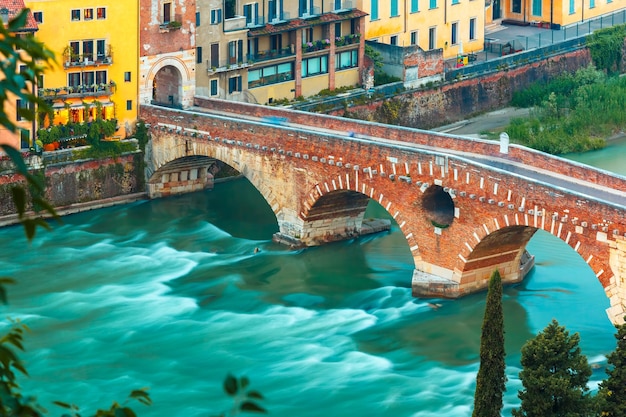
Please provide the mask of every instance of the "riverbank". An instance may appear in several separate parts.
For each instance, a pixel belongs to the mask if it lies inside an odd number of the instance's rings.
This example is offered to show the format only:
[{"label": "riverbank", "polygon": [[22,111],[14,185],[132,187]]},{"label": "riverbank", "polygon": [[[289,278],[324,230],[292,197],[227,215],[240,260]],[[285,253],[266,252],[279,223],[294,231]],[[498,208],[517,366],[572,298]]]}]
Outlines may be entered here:
[{"label": "riverbank", "polygon": [[[78,203],[54,208],[59,216],[64,216],[81,212],[99,209],[117,205],[126,204],[142,200],[148,200],[148,194],[144,192],[138,193],[120,196],[94,201],[82,203]],[[0,216],[0,227],[15,225],[19,223],[19,218],[17,214],[11,214],[13,215]],[[36,214],[32,211],[27,213],[28,216],[33,216]],[[47,214],[43,217],[50,218],[51,216]]]}]

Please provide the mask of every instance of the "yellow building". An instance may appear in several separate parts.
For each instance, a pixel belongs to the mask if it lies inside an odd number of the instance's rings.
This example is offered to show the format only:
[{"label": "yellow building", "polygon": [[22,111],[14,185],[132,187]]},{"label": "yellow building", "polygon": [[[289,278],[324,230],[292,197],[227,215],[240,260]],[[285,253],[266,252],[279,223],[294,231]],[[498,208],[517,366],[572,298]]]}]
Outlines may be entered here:
[{"label": "yellow building", "polygon": [[[29,104],[9,93],[3,109],[9,120],[17,126],[17,132],[15,133],[4,127],[0,127],[0,144],[7,144],[18,149],[31,147],[34,132],[36,128],[36,123],[23,119],[19,113],[19,109],[27,107]],[[5,27],[9,21],[17,16],[24,8],[24,3],[20,0],[0,0],[0,16]],[[37,30],[37,24],[32,14],[33,13],[29,13],[24,27],[18,32],[13,34],[16,36],[32,36]],[[1,59],[3,54],[0,54]]]},{"label": "yellow building", "polygon": [[444,60],[459,54],[483,50],[484,41],[485,11],[485,1],[475,0],[357,0],[357,7],[369,14],[365,19],[365,39],[403,47],[417,45],[425,51],[442,48]]},{"label": "yellow building", "polygon": [[124,138],[137,120],[138,74],[138,0],[101,0],[93,3],[68,0],[26,0],[26,6],[31,9],[39,28],[37,36],[46,46],[56,54],[57,66],[45,74],[38,87],[39,95],[52,103],[54,110],[54,124],[86,121],[100,116],[108,120],[117,118],[119,127],[116,134]]},{"label": "yellow building", "polygon": [[[506,19],[525,23],[541,25],[558,29],[559,27],[572,25],[578,23],[620,10],[626,8],[626,2],[621,0],[513,0],[511,2],[492,3],[492,15],[501,16]],[[489,11],[487,18],[490,17]],[[497,9],[501,6],[501,10]]]}]

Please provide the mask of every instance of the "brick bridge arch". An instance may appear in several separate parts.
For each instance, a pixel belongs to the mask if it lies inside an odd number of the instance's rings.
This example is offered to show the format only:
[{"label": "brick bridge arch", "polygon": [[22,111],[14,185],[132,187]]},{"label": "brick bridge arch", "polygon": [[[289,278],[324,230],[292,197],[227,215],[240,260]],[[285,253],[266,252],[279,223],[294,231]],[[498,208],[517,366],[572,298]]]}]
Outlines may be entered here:
[{"label": "brick bridge arch", "polygon": [[[415,263],[412,287],[415,295],[455,297],[484,289],[493,270],[498,267],[506,283],[521,280],[524,272],[520,267],[526,245],[537,229],[546,230],[572,247],[591,267],[610,300],[609,316],[615,323],[623,320],[626,297],[626,179],[519,148],[502,157],[497,144],[408,129],[360,123],[315,115],[323,121],[324,128],[309,129],[304,126],[277,125],[263,120],[150,107],[150,112],[142,112],[142,118],[150,124],[151,140],[146,157],[153,173],[174,160],[199,155],[224,161],[245,175],[264,197],[276,215],[281,234],[309,245],[355,236],[368,198],[374,199],[395,219],[406,239]],[[582,175],[597,187],[609,189],[608,184],[611,180],[617,203],[604,201],[516,173],[524,157],[537,168],[542,164],[571,172],[570,176]],[[430,190],[439,190],[451,200],[451,220],[444,225],[425,201]],[[348,131],[365,131],[369,127],[385,131],[376,135],[379,139],[352,137]],[[506,168],[487,164],[481,155],[500,158],[511,165]],[[463,146],[470,146],[473,152],[459,152]]]}]

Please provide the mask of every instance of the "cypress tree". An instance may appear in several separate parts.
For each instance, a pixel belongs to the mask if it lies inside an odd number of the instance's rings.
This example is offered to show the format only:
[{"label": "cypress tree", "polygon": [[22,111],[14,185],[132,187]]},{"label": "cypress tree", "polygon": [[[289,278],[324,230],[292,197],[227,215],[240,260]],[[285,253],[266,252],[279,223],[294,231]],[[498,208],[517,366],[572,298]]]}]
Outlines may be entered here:
[{"label": "cypress tree", "polygon": [[601,397],[601,416],[612,417],[626,417],[626,323],[617,327],[617,332],[615,336],[617,340],[617,345],[616,350],[607,356],[608,362],[613,367],[605,369],[608,375],[608,378],[601,383],[599,392]]},{"label": "cypress tree", "polygon": [[570,336],[568,331],[554,320],[534,338],[530,340],[522,347],[521,356],[521,363],[523,368],[519,375],[524,389],[518,392],[521,403],[521,407],[512,411],[513,417],[565,417],[588,416],[592,403],[592,398],[587,393],[588,389],[587,384],[592,371],[586,357],[582,354],[579,345],[580,338],[577,332]]},{"label": "cypress tree", "polygon": [[503,404],[503,396],[506,381],[505,368],[504,325],[502,302],[502,285],[500,273],[496,270],[492,275],[489,282],[485,311],[482,327],[480,350],[480,366],[478,372],[474,403],[473,417],[500,417]]}]

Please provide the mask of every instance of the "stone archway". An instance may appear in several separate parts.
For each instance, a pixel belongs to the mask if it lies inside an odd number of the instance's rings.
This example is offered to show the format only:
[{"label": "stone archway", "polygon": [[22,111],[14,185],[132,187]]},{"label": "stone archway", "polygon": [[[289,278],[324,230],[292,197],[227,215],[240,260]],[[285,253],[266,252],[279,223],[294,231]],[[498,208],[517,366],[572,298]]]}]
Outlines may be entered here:
[{"label": "stone archway", "polygon": [[160,69],[155,75],[152,82],[152,102],[155,104],[163,105],[176,108],[182,108],[182,77],[179,70],[175,66],[168,65]]}]

